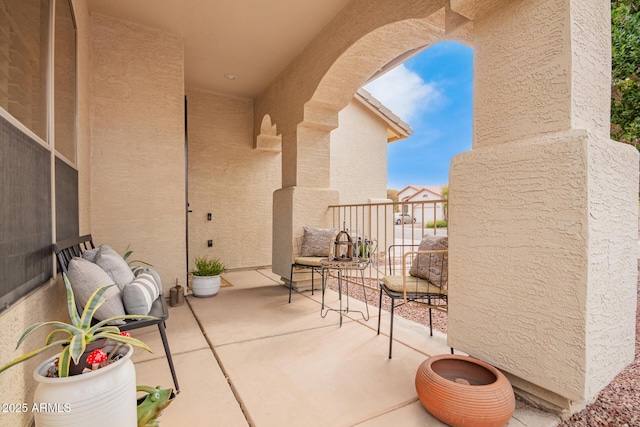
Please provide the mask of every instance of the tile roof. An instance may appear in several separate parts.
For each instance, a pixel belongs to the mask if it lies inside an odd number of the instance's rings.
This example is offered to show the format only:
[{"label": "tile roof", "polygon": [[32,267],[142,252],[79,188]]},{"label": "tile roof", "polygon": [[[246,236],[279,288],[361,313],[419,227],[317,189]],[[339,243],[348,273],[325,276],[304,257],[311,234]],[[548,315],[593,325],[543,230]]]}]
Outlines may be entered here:
[{"label": "tile roof", "polygon": [[377,99],[370,93],[364,89],[361,88],[356,91],[354,97],[376,112],[390,125],[394,128],[397,138],[390,139],[391,142],[411,136],[413,131],[409,124],[405,122]]}]

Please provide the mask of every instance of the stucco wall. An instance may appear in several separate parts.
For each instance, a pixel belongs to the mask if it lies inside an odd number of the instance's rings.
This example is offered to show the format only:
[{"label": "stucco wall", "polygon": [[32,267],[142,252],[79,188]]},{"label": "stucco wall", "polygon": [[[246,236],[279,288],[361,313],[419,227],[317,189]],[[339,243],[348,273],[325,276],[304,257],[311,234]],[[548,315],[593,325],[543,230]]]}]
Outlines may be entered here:
[{"label": "stucco wall", "polygon": [[638,213],[637,197],[638,185],[638,152],[634,147],[599,137],[591,137],[588,147],[589,187],[588,195],[589,217],[589,257],[586,334],[589,345],[586,357],[587,376],[586,392],[587,396],[594,396],[617,375],[620,369],[633,361],[635,350],[634,343],[637,301]]},{"label": "stucco wall", "polygon": [[161,31],[99,15],[92,15],[92,45],[91,164],[91,229],[96,243],[108,243],[121,254],[130,244],[135,257],[153,264],[159,272],[166,290],[174,284],[177,277],[184,285],[186,278],[186,246],[184,136],[184,101],[183,44],[179,37]]},{"label": "stucco wall", "polygon": [[539,1],[516,0],[493,10],[485,19],[473,22],[476,42],[474,62],[474,75],[478,76],[474,81],[474,147],[501,143],[538,134],[558,131],[570,128],[571,90],[571,57],[567,37],[570,31],[568,1],[547,0]]},{"label": "stucco wall", "polygon": [[367,203],[371,198],[378,199],[386,199],[387,175],[387,126],[385,122],[373,114],[358,101],[353,100],[338,114],[339,127],[331,132],[330,177],[330,188],[340,192],[340,204]]},{"label": "stucco wall", "polygon": [[489,12],[485,17],[474,22],[476,45],[474,67],[474,74],[481,77],[474,81],[474,146],[491,145],[544,133],[556,132],[573,128],[585,129],[599,135],[608,135],[610,86],[610,19],[599,19],[610,15],[609,2],[584,2],[576,0],[544,0],[528,1],[518,0],[502,4]]},{"label": "stucco wall", "polygon": [[578,130],[570,132],[475,149],[457,156],[452,161],[450,204],[450,303],[448,321],[449,345],[489,362],[517,376],[575,402],[589,401],[633,358],[634,344],[635,290],[634,237],[637,232],[637,205],[633,194],[638,182],[623,183],[624,175],[637,169],[638,156],[626,147]]},{"label": "stucco wall", "polygon": [[610,85],[611,75],[611,19],[598,19],[602,16],[609,17],[610,13],[611,3],[604,1],[594,1],[570,0],[571,7],[572,81],[571,111],[572,128],[585,129],[595,134],[608,138],[610,134],[610,101],[611,89]]},{"label": "stucco wall", "polygon": [[[189,254],[191,267],[195,256],[208,255],[218,257],[226,263],[229,268],[251,267],[271,265],[272,208],[273,192],[281,186],[281,154],[253,149],[253,100],[213,94],[203,91],[190,89],[187,94],[188,106],[189,198],[190,208],[193,212],[189,214]],[[213,248],[208,248],[206,242],[213,239]],[[207,220],[208,212],[212,213],[212,221]]]},{"label": "stucco wall", "polygon": [[[573,411],[596,397],[598,391],[633,359],[634,341],[637,240],[637,151],[608,140],[610,73],[610,15],[608,2],[580,2],[572,0],[517,0],[478,15],[475,25],[474,149],[453,159],[450,174],[451,189],[449,341],[453,346],[488,361],[525,380],[564,397],[561,407]],[[468,0],[468,5],[494,2]]]},{"label": "stucco wall", "polygon": [[[0,366],[13,359],[43,346],[48,330],[34,333],[16,351],[16,344],[24,330],[36,322],[54,320],[68,321],[68,315],[66,311],[66,301],[63,284],[52,280],[10,309],[0,314],[0,323],[2,330],[0,334]],[[27,403],[30,409],[33,402],[33,397],[36,385],[33,375],[35,368],[48,357],[52,356],[57,352],[53,350],[13,367],[1,374],[0,403]],[[25,413],[0,413],[0,427],[16,427],[29,426],[34,414],[30,412]]]},{"label": "stucco wall", "polygon": [[[506,143],[495,147],[472,150],[455,157],[451,164],[449,229],[450,243],[450,306],[448,320],[449,342],[452,346],[562,395],[578,399],[583,395],[585,368],[584,352],[575,347],[583,347],[586,340],[585,321],[587,266],[587,214],[586,148],[583,140],[553,140]],[[491,164],[491,173],[484,172],[485,164]]]}]

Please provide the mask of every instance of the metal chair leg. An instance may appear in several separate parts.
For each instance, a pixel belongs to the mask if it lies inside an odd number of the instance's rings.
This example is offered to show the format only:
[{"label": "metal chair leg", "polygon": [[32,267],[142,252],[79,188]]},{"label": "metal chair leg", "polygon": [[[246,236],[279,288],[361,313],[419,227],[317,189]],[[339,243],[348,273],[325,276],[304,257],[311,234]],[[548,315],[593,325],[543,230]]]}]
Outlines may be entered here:
[{"label": "metal chair leg", "polygon": [[390,329],[390,333],[389,338],[390,336],[389,347],[389,359],[393,358],[392,357],[392,353],[393,335],[393,329],[394,311],[395,303],[394,305],[394,300],[395,299],[391,298],[391,308]]},{"label": "metal chair leg", "polygon": [[[289,298],[288,302],[291,303],[292,292],[293,284],[293,274],[294,266],[297,264],[292,264],[290,274],[289,294]],[[315,289],[315,285],[314,281],[316,269],[312,267],[308,267],[306,268],[311,268],[312,276],[312,295],[314,295]]]},{"label": "metal chair leg", "polygon": [[158,325],[159,330],[163,344],[166,357],[169,365],[173,380],[175,388],[175,393],[178,394],[180,390],[175,370],[170,349],[165,330],[164,322],[160,322]]},{"label": "metal chair leg", "polygon": [[364,299],[367,315],[365,320],[368,321],[370,317],[368,304],[367,300],[366,289],[364,278],[364,270],[360,270],[361,274],[362,283],[363,289],[363,293]]},{"label": "metal chair leg", "polygon": [[381,322],[381,313],[382,299],[382,295],[383,291],[381,286],[380,290],[379,301],[379,307],[378,326],[377,332],[378,336],[380,334]]},{"label": "metal chair leg", "polygon": [[292,264],[291,269],[290,275],[289,292],[289,298],[288,302],[291,303],[292,291],[293,274],[294,264]]},{"label": "metal chair leg", "polygon": [[430,336],[433,336],[432,319],[432,310],[433,309],[429,308],[429,322],[430,332]]}]

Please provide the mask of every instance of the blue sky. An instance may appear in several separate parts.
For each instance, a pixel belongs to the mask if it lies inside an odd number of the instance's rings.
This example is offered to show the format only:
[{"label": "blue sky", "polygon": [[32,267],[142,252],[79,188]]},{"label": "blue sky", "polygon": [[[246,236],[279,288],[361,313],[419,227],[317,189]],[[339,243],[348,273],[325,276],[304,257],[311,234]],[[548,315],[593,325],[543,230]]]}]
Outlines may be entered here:
[{"label": "blue sky", "polygon": [[400,190],[407,185],[441,186],[448,183],[448,177],[450,161],[455,154],[471,149],[472,137],[472,96],[473,74],[473,49],[456,42],[442,42],[427,49],[364,87],[378,99],[411,126],[415,133],[409,138],[388,145],[388,188]]}]

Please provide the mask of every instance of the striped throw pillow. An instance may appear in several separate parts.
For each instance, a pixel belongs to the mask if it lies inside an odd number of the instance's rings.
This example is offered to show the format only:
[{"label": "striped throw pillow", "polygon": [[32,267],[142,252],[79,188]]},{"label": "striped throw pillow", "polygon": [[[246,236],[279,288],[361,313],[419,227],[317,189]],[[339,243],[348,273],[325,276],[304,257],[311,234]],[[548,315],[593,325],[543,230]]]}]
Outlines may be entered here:
[{"label": "striped throw pillow", "polygon": [[140,315],[148,315],[151,309],[153,302],[158,298],[159,294],[158,288],[153,277],[150,273],[140,273],[132,282],[124,286],[122,293],[122,300],[127,314]]},{"label": "striped throw pillow", "polygon": [[155,269],[149,267],[135,266],[131,266],[131,270],[136,277],[143,273],[148,273],[152,275],[160,295],[164,294],[163,293],[162,282],[159,275]]}]

